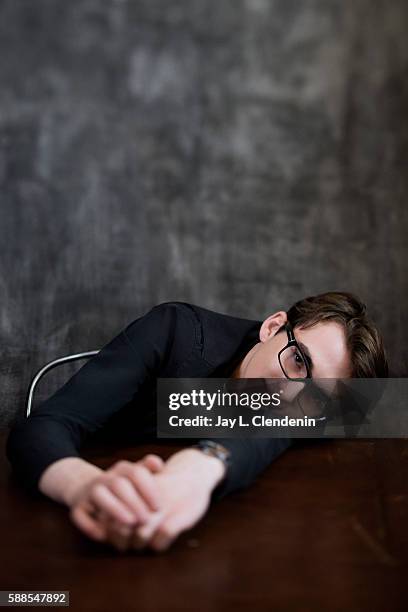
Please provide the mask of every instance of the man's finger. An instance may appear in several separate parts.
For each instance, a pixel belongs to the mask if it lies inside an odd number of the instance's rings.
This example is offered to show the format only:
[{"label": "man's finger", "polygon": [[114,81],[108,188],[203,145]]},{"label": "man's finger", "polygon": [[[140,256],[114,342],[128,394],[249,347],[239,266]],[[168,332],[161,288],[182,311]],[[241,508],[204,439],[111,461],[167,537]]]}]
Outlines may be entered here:
[{"label": "man's finger", "polygon": [[111,468],[111,473],[127,477],[133,484],[143,499],[148,505],[150,510],[155,511],[159,510],[161,502],[159,489],[155,480],[153,474],[161,471],[164,465],[163,460],[157,455],[149,454],[137,462],[121,461]]},{"label": "man's finger", "polygon": [[98,519],[105,529],[106,533],[105,539],[107,543],[111,544],[115,549],[122,552],[128,549],[131,541],[132,527],[119,522],[114,519],[104,510],[100,510],[98,513]]},{"label": "man's finger", "polygon": [[70,509],[70,516],[75,525],[79,528],[89,537],[95,540],[100,541],[104,540],[106,536],[106,530],[105,526],[95,519],[91,518],[90,513],[91,509],[90,506],[76,505]]},{"label": "man's finger", "polygon": [[157,473],[161,471],[165,464],[164,460],[158,455],[149,453],[139,461],[145,466],[145,467],[153,473]]},{"label": "man's finger", "polygon": [[153,475],[148,469],[139,463],[136,463],[129,467],[122,473],[128,477],[134,485],[136,489],[152,511],[159,511],[161,503],[161,498],[159,489]]},{"label": "man's finger", "polygon": [[115,496],[109,489],[106,483],[97,483],[92,489],[90,495],[93,502],[101,509],[106,511],[114,518],[121,522],[133,525],[137,522],[138,517],[128,509],[126,505],[119,500]]},{"label": "man's finger", "polygon": [[109,488],[129,509],[138,519],[137,522],[145,523],[149,516],[149,510],[144,500],[142,495],[135,487],[128,477],[122,476],[117,476],[108,483]]},{"label": "man's finger", "polygon": [[174,514],[165,519],[155,532],[149,543],[150,547],[157,551],[166,550],[179,534],[191,525],[186,526],[185,522],[180,515]]},{"label": "man's finger", "polygon": [[128,550],[131,544],[132,538],[133,528],[129,526],[110,518],[108,514],[102,519],[106,522],[107,534],[107,538],[108,542],[112,544],[118,551],[124,552]]},{"label": "man's finger", "polygon": [[159,526],[164,517],[164,513],[160,511],[152,513],[149,521],[145,524],[137,527],[133,529],[131,541],[131,546],[135,549],[140,550],[146,547],[149,541]]}]

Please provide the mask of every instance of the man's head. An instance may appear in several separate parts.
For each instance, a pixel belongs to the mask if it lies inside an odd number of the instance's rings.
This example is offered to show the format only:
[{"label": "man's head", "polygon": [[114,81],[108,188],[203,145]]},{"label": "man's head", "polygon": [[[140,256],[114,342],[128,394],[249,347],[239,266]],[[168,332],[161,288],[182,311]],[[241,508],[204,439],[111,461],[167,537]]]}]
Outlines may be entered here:
[{"label": "man's head", "polygon": [[344,378],[375,377],[386,378],[388,374],[387,358],[381,337],[377,329],[366,313],[366,306],[353,294],[346,292],[329,292],[301,299],[291,306],[288,311],[277,311],[264,320],[259,333],[260,341],[247,354],[234,372],[233,377],[246,378],[279,378],[284,377],[278,358],[278,353],[287,343],[288,338],[283,325],[288,321],[292,326],[295,337],[302,350],[311,359],[311,374],[313,378]]}]

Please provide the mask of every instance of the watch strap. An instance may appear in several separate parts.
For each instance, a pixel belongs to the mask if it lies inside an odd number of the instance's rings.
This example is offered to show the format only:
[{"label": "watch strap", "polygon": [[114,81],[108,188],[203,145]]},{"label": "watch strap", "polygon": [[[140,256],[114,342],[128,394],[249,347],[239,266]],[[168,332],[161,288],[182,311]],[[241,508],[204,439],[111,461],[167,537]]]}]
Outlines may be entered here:
[{"label": "watch strap", "polygon": [[214,441],[210,440],[199,440],[193,447],[197,448],[206,454],[210,456],[216,457],[222,461],[225,465],[227,469],[231,464],[231,452],[224,446]]}]

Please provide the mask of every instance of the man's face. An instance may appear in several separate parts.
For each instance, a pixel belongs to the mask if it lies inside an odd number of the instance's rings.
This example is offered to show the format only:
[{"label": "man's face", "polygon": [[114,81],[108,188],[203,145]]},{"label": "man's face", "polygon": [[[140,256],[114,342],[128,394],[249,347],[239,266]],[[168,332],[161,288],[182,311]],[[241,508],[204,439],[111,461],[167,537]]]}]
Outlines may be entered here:
[{"label": "man's face", "polygon": [[[332,321],[325,321],[305,329],[294,327],[294,333],[295,337],[302,350],[309,355],[312,363],[311,368],[311,374],[313,379],[323,378],[334,379],[350,377],[351,365],[343,329],[340,323]],[[286,346],[288,340],[286,330],[278,331],[287,320],[286,312],[280,311],[268,317],[263,323],[260,329],[260,341],[249,351],[233,373],[233,378],[278,378],[287,380],[280,366],[278,359],[278,352]],[[291,390],[297,393],[303,388],[304,384],[291,382]]]}]

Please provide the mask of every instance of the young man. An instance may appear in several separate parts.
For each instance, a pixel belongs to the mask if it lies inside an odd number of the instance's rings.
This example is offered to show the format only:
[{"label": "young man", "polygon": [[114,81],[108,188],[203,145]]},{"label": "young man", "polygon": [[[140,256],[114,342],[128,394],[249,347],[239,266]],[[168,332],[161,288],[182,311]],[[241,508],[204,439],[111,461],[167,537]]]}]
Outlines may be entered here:
[{"label": "young man", "polygon": [[[146,547],[156,550],[165,550],[181,532],[193,526],[205,513],[213,499],[219,499],[231,491],[248,486],[278,456],[293,443],[290,439],[251,438],[203,440],[174,454],[165,463],[158,455],[148,455],[138,462],[119,461],[105,471],[80,458],[79,451],[86,437],[104,428],[124,432],[132,443],[156,434],[156,378],[161,377],[282,378],[288,375],[288,369],[309,373],[314,378],[388,377],[388,367],[382,340],[379,333],[366,314],[366,307],[351,293],[329,292],[299,300],[287,311],[275,312],[262,321],[233,317],[184,302],[168,302],[160,304],[132,322],[70,378],[66,384],[34,410],[28,419],[24,417],[13,425],[7,441],[7,456],[17,476],[29,491],[45,495],[69,507],[71,521],[91,539],[108,542],[121,550]],[[291,343],[283,363],[277,355],[294,337],[298,344]]]}]

